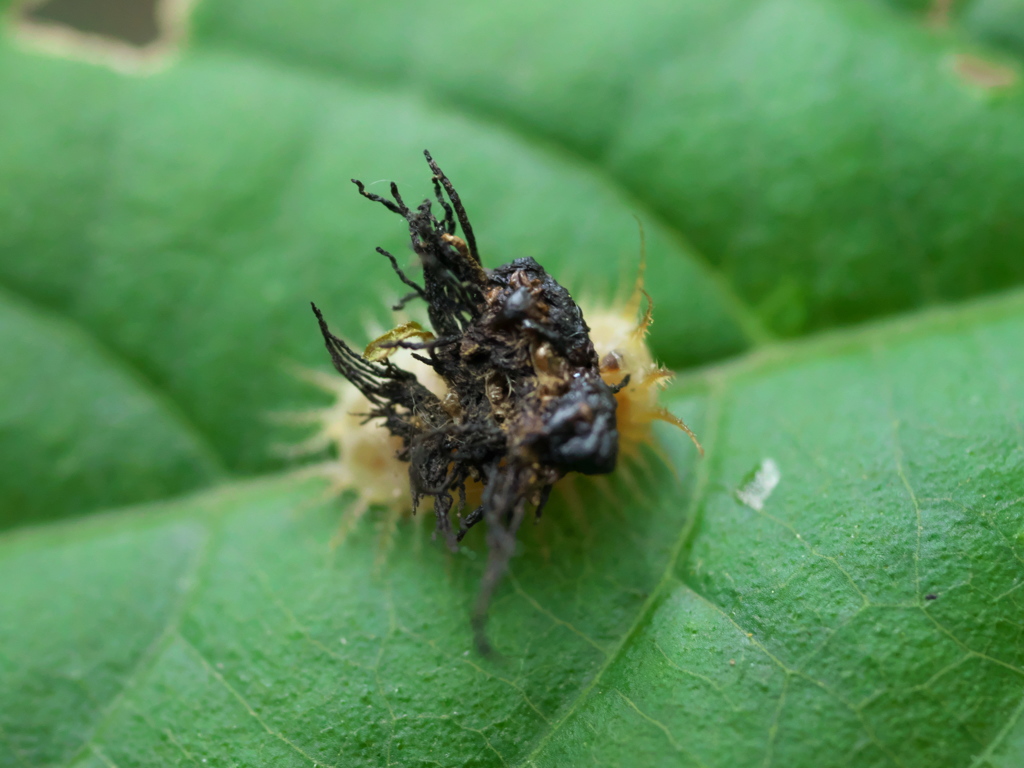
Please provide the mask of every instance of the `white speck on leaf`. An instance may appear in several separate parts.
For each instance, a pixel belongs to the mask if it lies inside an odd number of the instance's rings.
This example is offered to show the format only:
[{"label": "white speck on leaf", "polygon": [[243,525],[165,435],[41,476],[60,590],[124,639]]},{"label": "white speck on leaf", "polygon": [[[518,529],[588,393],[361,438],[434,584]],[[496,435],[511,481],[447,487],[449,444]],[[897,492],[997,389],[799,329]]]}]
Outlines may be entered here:
[{"label": "white speck on leaf", "polygon": [[753,478],[736,491],[737,498],[745,505],[756,511],[763,511],[765,503],[782,478],[778,465],[772,458],[765,458],[754,474]]}]

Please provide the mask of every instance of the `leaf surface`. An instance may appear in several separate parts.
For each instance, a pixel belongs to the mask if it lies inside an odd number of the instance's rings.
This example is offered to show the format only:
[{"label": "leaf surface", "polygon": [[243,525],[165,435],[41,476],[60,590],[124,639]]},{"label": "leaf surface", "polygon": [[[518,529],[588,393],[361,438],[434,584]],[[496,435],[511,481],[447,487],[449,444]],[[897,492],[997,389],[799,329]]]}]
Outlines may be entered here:
[{"label": "leaf surface", "polygon": [[564,152],[599,167],[689,240],[771,332],[787,336],[1021,283],[1024,229],[1014,203],[1022,191],[1024,98],[1018,66],[1010,61],[1010,83],[990,88],[956,65],[961,54],[989,55],[975,44],[862,3],[825,0],[728,0],[721,2],[644,3],[625,12],[615,0],[472,6],[455,1],[426,5],[409,0],[390,4],[387,11],[343,3],[280,4],[273,1],[214,0],[201,6],[197,22],[196,46],[239,49],[363,81],[402,88],[554,143]]},{"label": "leaf surface", "polygon": [[[500,657],[476,656],[467,619],[484,562],[479,541],[455,557],[440,553],[423,525],[402,525],[385,556],[370,525],[333,552],[327,544],[340,512],[337,501],[324,503],[318,483],[287,478],[238,485],[189,500],[11,536],[0,551],[4,583],[20,585],[4,602],[12,615],[3,689],[22,691],[0,713],[10,764],[139,765],[420,765],[684,765],[825,764],[839,757],[851,765],[1013,764],[1019,759],[1024,667],[1020,620],[1024,555],[1024,441],[1021,425],[1024,365],[1010,353],[1024,333],[1024,304],[1019,297],[905,324],[891,324],[773,352],[746,364],[713,370],[682,382],[672,403],[707,440],[708,456],[699,462],[683,436],[664,435],[680,479],[655,467],[605,489],[581,487],[584,515],[562,501],[525,535],[510,578],[493,606],[490,630]],[[737,496],[767,459],[775,462],[781,478],[757,509]],[[123,579],[158,541],[167,565],[139,583]],[[34,739],[48,712],[64,712],[58,739]],[[73,627],[84,639],[42,642],[56,626]],[[43,600],[49,610],[29,614],[19,607]],[[48,681],[71,677],[70,691]]]},{"label": "leaf surface", "polygon": [[224,467],[205,441],[170,402],[130,368],[76,328],[9,295],[0,293],[0,346],[4,351],[5,374],[0,379],[0,527],[78,513],[83,509],[106,506],[113,500],[144,500],[161,498],[222,479]]},{"label": "leaf surface", "polygon": [[[1011,38],[1013,3],[961,3],[942,29],[924,11],[834,0],[785,0],[620,4],[431,5],[207,0],[196,11],[190,45],[160,72],[133,75],[36,52],[24,37],[0,37],[0,341],[5,352],[0,392],[0,684],[0,766],[696,765],[1015,766],[1024,761],[1024,365],[1022,100],[1017,53],[969,20],[984,16]],[[335,329],[360,347],[395,324],[386,308],[401,292],[376,245],[409,259],[402,221],[357,196],[349,177],[380,193],[394,179],[410,202],[430,194],[426,146],[458,185],[489,266],[533,255],[590,307],[630,290],[639,261],[638,217],[646,234],[655,353],[684,374],[666,400],[708,447],[702,462],[682,434],[658,432],[671,470],[654,455],[605,484],[579,481],[526,533],[490,615],[496,658],[474,655],[468,619],[484,563],[482,536],[448,556],[419,522],[382,538],[372,514],[339,549],[328,545],[350,500],[290,471],[280,452],[304,436],[280,416],[324,402],[295,369],[328,367],[308,302],[315,299]]]}]

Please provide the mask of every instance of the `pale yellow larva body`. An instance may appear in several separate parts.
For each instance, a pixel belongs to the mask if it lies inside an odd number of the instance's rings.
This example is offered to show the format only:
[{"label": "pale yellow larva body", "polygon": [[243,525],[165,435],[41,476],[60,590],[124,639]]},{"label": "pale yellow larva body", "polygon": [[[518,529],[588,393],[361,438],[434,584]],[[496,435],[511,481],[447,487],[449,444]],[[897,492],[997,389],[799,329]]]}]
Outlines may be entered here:
[{"label": "pale yellow larva body", "polygon": [[[383,552],[398,519],[412,511],[407,465],[395,457],[402,443],[382,427],[364,420],[372,405],[351,383],[337,375],[304,371],[303,377],[335,398],[331,405],[304,415],[304,420],[315,425],[316,431],[312,438],[292,452],[300,454],[331,448],[331,458],[309,469],[329,480],[331,495],[353,492],[357,498],[344,515],[333,543],[340,544],[370,507],[381,507]],[[652,425],[655,420],[667,421],[685,430],[700,450],[699,442],[686,425],[659,405],[658,394],[673,375],[655,361],[645,339],[652,320],[653,305],[643,289],[643,266],[628,300],[603,306],[581,304],[601,366],[602,376],[609,385],[619,384],[627,374],[631,382],[615,395],[618,402],[617,419],[620,443],[620,462],[638,459],[642,446],[652,444]],[[447,391],[444,381],[429,367],[405,351],[397,351],[391,361],[414,374],[431,391],[443,399]],[[639,312],[645,296],[647,300],[645,312]]]}]

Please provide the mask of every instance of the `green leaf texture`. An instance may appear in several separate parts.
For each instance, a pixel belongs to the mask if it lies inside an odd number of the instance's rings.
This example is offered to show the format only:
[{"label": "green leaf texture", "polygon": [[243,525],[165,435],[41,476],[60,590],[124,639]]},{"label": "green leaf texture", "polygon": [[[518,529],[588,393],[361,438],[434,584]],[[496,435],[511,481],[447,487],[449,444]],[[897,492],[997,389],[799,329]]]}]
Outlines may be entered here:
[{"label": "green leaf texture", "polygon": [[[491,632],[500,657],[476,656],[467,620],[484,560],[481,546],[447,557],[432,545],[425,526],[403,525],[384,562],[372,526],[332,552],[326,544],[338,519],[337,503],[323,503],[319,484],[289,478],[233,485],[198,497],[12,536],[0,549],[0,579],[19,586],[2,604],[5,703],[0,715],[9,765],[166,765],[513,765],[1014,765],[1022,758],[1024,497],[1023,364],[1011,354],[1024,332],[1024,303],[1020,299],[819,341],[689,378],[671,402],[707,439],[708,456],[699,462],[684,437],[665,435],[678,474],[652,467],[606,491],[582,488],[584,516],[563,502],[525,536],[508,583],[492,610]],[[777,464],[781,480],[762,505],[746,505],[736,495],[766,458]]]},{"label": "green leaf texture", "polygon": [[[1024,764],[1024,223],[1024,108],[1011,0],[956,3],[939,25],[929,4],[843,0],[518,4],[204,0],[194,11],[188,45],[157,72],[134,74],[37,51],[9,13],[0,58],[0,539],[0,768],[147,766],[959,766],[1003,768]],[[333,497],[280,456],[304,435],[278,416],[324,402],[294,371],[329,367],[307,302],[315,299],[336,329],[358,345],[386,326],[399,287],[375,246],[407,254],[402,222],[356,195],[353,176],[380,192],[394,179],[410,201],[430,194],[425,146],[456,181],[489,266],[533,255],[581,300],[600,305],[632,286],[644,232],[655,321],[651,346],[680,375],[665,400],[703,439],[703,460],[681,433],[658,430],[659,447],[605,483],[578,479],[525,534],[490,613],[494,658],[475,654],[468,619],[486,557],[481,535],[453,556],[431,538],[429,520],[404,521],[384,539],[374,512],[340,548],[328,544],[352,495]]]}]

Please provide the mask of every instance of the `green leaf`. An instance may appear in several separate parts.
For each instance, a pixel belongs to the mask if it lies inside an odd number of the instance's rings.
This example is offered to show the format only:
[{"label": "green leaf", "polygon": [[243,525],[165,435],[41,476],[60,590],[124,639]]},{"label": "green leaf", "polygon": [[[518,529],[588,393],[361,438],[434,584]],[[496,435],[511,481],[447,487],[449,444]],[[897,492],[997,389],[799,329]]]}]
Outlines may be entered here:
[{"label": "green leaf", "polygon": [[[272,421],[272,412],[303,407],[316,395],[293,374],[293,366],[322,367],[324,354],[308,302],[315,299],[335,327],[361,345],[380,334],[366,332],[368,319],[388,328],[386,307],[401,293],[387,262],[372,249],[378,244],[400,255],[408,252],[407,235],[392,215],[359,197],[348,178],[375,182],[390,170],[410,199],[431,194],[422,148],[429,146],[467,199],[486,260],[493,265],[534,253],[570,286],[602,297],[629,289],[638,267],[640,243],[633,202],[592,170],[536,149],[509,132],[396,95],[374,93],[235,56],[196,54],[166,73],[141,80],[122,80],[80,65],[48,62],[0,48],[0,91],[16,108],[5,129],[10,138],[0,148],[0,175],[14,178],[0,211],[0,283],[83,326],[173,400],[228,467],[248,473],[274,466],[273,444],[295,439]],[[675,359],[695,362],[743,349],[755,326],[729,289],[688,253],[670,231],[647,219],[649,274],[664,342],[680,350]],[[58,229],[37,213],[54,204],[70,213]],[[67,113],[61,106],[69,95],[90,105]]]},{"label": "green leaf", "polygon": [[[944,31],[916,15],[845,0],[782,0],[658,3],[377,4],[204,0],[188,48],[158,71],[141,76],[34,51],[31,37],[0,36],[0,348],[0,583],[0,766],[696,765],[1013,766],[1024,763],[1024,359],[1022,97],[1017,53],[968,24],[993,2],[960,3]],[[667,402],[705,441],[704,461],[680,433],[658,432],[670,464],[622,468],[609,485],[580,480],[526,532],[490,613],[496,658],[475,655],[468,619],[483,568],[483,536],[449,556],[419,521],[407,521],[383,544],[374,512],[339,549],[328,544],[351,501],[292,471],[276,450],[303,437],[275,416],[323,402],[293,369],[329,367],[307,302],[316,300],[335,329],[361,345],[394,323],[385,308],[401,292],[375,245],[407,254],[402,223],[354,193],[352,176],[380,189],[393,178],[410,201],[430,194],[426,146],[457,183],[489,266],[532,254],[578,296],[597,304],[630,289],[639,261],[638,217],[646,233],[655,353],[683,374]]]},{"label": "green leaf", "polygon": [[[881,4],[886,4],[915,15],[935,35],[954,35],[973,40],[1019,58],[1024,52],[1024,0],[958,0],[954,2],[943,0],[876,0]],[[995,56],[996,61],[1003,57]]]},{"label": "green leaf", "polygon": [[[760,763],[823,765],[838,761],[858,765],[1016,765],[1024,756],[1024,650],[1020,622],[1024,571],[1024,365],[1015,354],[1024,330],[1019,300],[1011,312],[996,311],[976,323],[948,317],[902,333],[894,327],[867,333],[852,346],[834,338],[784,359],[712,376],[722,415],[707,492],[700,501],[700,534],[613,665],[570,710],[563,723],[534,753],[538,765],[629,762],[628,755],[651,755],[638,764],[752,765]],[[770,458],[782,477],[760,510],[738,502],[736,491],[748,471]]]},{"label": "green leaf", "polygon": [[120,500],[141,500],[159,498],[214,481],[223,475],[219,461],[169,401],[77,329],[0,292],[0,346],[4,351],[5,374],[0,380],[0,526],[71,514]]},{"label": "green leaf", "polygon": [[1019,57],[1024,55],[1024,3],[1019,0],[975,0],[964,7],[957,10],[965,30],[987,43],[1000,48]]},{"label": "green leaf", "polygon": [[1024,282],[1024,225],[1014,202],[1024,191],[1020,168],[1024,163],[1024,98],[1019,69],[1011,69],[1011,87],[983,88],[956,67],[957,56],[976,49],[863,3],[825,0],[740,0],[645,3],[625,11],[617,0],[494,4],[391,2],[387,10],[344,3],[281,4],[272,0],[212,0],[198,9],[197,47],[239,49],[371,83],[392,83],[534,134],[607,171],[616,181],[685,235],[772,331],[790,335]]},{"label": "green leaf", "polygon": [[[0,582],[17,585],[1,603],[4,657],[0,722],[10,765],[368,765],[822,765],[1015,765],[1024,755],[1024,655],[1020,619],[1024,605],[1024,363],[1014,354],[1024,333],[1024,296],[1012,300],[774,351],[687,379],[672,402],[707,440],[708,456],[699,462],[683,435],[663,435],[682,481],[661,468],[639,472],[637,484],[585,490],[582,517],[560,503],[524,536],[507,585],[493,607],[490,631],[501,656],[485,660],[474,653],[467,618],[483,566],[481,542],[453,557],[439,552],[422,524],[402,525],[385,559],[370,525],[333,552],[327,544],[340,512],[337,501],[323,502],[318,484],[289,478],[230,486],[202,497],[10,537],[0,547]],[[753,469],[773,460],[781,478],[762,503],[737,497]]]}]

